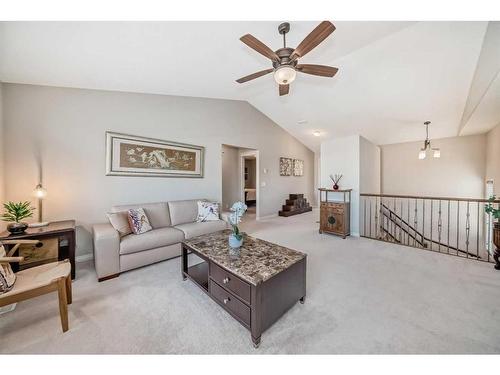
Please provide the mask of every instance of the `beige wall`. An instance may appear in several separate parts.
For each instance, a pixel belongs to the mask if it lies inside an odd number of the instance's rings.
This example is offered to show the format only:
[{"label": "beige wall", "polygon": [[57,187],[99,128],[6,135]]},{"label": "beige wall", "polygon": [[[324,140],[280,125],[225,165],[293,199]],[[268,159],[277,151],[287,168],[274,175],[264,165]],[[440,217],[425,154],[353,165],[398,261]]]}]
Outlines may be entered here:
[{"label": "beige wall", "polygon": [[500,124],[499,124],[487,134],[486,169],[486,179],[492,179],[494,182],[494,192],[497,197],[500,197]]},{"label": "beige wall", "polygon": [[[260,112],[246,102],[210,99],[141,94],[10,84],[3,84],[6,167],[6,199],[18,200],[30,198],[38,177],[37,160],[40,159],[43,169],[44,183],[49,193],[44,206],[46,219],[53,220],[75,218],[80,227],[77,242],[79,254],[92,251],[89,230],[93,223],[106,221],[105,214],[113,204],[149,202],[204,197],[220,201],[222,196],[221,144],[227,144],[259,150],[260,166],[259,179],[267,185],[260,188],[259,203],[261,216],[276,214],[289,193],[299,191],[311,198],[313,186],[313,152]],[[105,176],[105,130],[205,146],[205,177],[201,179],[144,177]],[[305,163],[305,177],[279,177],[279,156],[303,159]],[[263,175],[263,167],[270,171]]]},{"label": "beige wall", "polygon": [[428,156],[425,160],[418,160],[418,152],[424,142],[414,142],[386,145],[381,146],[381,168],[382,192],[386,194],[419,195],[457,197],[480,198],[484,197],[486,165],[486,134],[479,135],[447,138],[432,140],[432,147],[439,147],[441,151],[441,158],[437,159]]},{"label": "beige wall", "polygon": [[240,160],[239,149],[232,146],[222,145],[222,206],[225,211],[235,202],[240,200],[241,191],[240,182],[240,165],[239,167]]},{"label": "beige wall", "polygon": [[376,194],[380,193],[381,183],[381,154],[380,147],[372,143],[363,137],[360,137],[360,193],[372,193]]}]

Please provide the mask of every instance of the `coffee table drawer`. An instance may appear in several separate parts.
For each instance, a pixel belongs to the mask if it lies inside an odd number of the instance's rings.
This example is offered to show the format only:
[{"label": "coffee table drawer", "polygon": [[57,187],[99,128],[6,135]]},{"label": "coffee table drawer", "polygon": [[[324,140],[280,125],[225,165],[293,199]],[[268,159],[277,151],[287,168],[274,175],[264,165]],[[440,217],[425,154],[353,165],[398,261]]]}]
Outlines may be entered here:
[{"label": "coffee table drawer", "polygon": [[211,278],[215,281],[221,286],[231,292],[235,294],[244,301],[249,304],[251,304],[251,286],[245,282],[213,263],[211,263],[210,270],[210,274]]},{"label": "coffee table drawer", "polygon": [[230,312],[246,325],[250,327],[250,308],[242,302],[236,298],[233,294],[227,291],[220,286],[212,280],[210,280],[210,287],[209,292],[212,296],[214,298],[222,304],[226,310]]}]

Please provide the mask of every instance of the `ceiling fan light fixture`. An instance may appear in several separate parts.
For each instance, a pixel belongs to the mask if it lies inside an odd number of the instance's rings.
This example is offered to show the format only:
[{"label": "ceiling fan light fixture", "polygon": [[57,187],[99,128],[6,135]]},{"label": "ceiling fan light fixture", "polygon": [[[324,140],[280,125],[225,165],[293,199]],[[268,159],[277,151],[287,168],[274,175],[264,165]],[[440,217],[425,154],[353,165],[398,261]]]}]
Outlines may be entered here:
[{"label": "ceiling fan light fixture", "polygon": [[274,74],[274,78],[277,83],[281,85],[285,85],[289,84],[295,80],[296,76],[296,71],[292,66],[288,65],[282,65],[275,70]]}]

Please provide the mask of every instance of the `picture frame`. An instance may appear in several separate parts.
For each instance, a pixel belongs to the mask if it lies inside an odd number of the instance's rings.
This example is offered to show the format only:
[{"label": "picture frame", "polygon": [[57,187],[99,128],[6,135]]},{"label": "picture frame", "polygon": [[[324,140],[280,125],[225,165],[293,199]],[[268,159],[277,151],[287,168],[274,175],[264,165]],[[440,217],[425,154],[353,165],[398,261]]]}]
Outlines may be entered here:
[{"label": "picture frame", "polygon": [[280,176],[292,176],[293,170],[293,160],[292,158],[280,157],[280,169],[279,167],[280,172]]},{"label": "picture frame", "polygon": [[293,175],[295,176],[299,176],[299,177],[303,176],[304,172],[304,161],[299,159],[294,159],[293,168]]},{"label": "picture frame", "polygon": [[131,176],[154,177],[176,177],[203,178],[204,166],[204,148],[205,147],[158,139],[106,131],[106,176]]}]

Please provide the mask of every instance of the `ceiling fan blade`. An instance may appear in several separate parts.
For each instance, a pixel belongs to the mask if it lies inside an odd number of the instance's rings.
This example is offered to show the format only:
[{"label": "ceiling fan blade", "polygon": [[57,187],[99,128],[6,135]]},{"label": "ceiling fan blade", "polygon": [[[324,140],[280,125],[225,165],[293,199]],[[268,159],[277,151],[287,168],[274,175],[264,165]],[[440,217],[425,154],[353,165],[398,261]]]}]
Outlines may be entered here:
[{"label": "ceiling fan blade", "polygon": [[279,94],[280,96],[287,95],[289,92],[289,84],[283,85],[280,84],[279,87]]},{"label": "ceiling fan blade", "polygon": [[307,64],[299,64],[296,66],[296,70],[302,73],[303,73],[320,76],[328,77],[332,77],[338,72],[338,68],[323,65]]},{"label": "ceiling fan blade", "polygon": [[273,61],[279,61],[279,59],[278,55],[267,46],[256,38],[249,34],[246,34],[240,38],[241,41],[251,48]]},{"label": "ceiling fan blade", "polygon": [[236,80],[236,82],[240,83],[244,83],[267,74],[271,73],[274,69],[270,68],[272,69],[268,69],[257,72],[241,78]]},{"label": "ceiling fan blade", "polygon": [[291,56],[292,60],[302,57],[312,50],[331,34],[335,30],[335,26],[331,22],[327,21],[323,21],[302,41],[294,51]]}]

